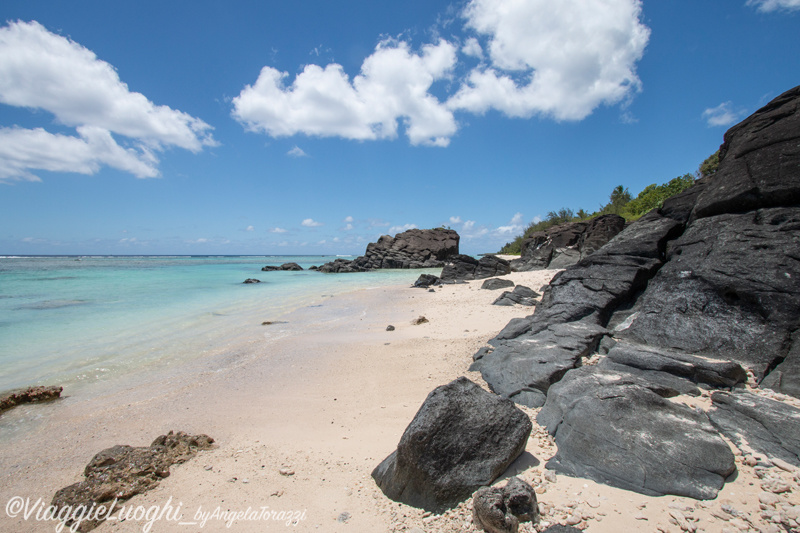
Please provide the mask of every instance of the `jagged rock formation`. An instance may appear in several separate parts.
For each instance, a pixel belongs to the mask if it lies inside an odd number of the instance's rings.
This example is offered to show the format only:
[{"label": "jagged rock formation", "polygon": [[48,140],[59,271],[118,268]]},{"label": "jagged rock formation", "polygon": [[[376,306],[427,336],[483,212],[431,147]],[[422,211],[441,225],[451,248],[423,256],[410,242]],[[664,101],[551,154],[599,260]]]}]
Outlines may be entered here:
[{"label": "jagged rock formation", "polygon": [[600,216],[591,220],[561,224],[532,234],[522,242],[520,258],[512,261],[511,266],[514,271],[527,271],[545,269],[560,269],[576,263],[602,247],[625,227],[625,219],[617,215],[610,214]]},{"label": "jagged rock formation", "polygon": [[524,450],[532,427],[529,417],[509,401],[487,392],[466,378],[462,377],[448,384],[438,387],[431,392],[403,434],[396,450],[375,468],[372,475],[380,488],[390,499],[436,512],[455,506],[480,487],[491,484]]},{"label": "jagged rock formation", "polygon": [[34,403],[50,401],[59,398],[63,388],[60,386],[33,386],[23,389],[17,389],[0,394],[0,413],[19,405],[26,403]]},{"label": "jagged rock formation", "polygon": [[[103,450],[94,456],[84,470],[85,480],[61,489],[54,495],[51,503],[58,511],[65,507],[77,511],[82,504],[87,510],[105,503],[110,506],[113,500],[123,501],[156,487],[162,479],[170,475],[169,469],[171,465],[182,463],[195,456],[197,451],[211,448],[215,440],[205,435],[192,436],[182,432],[175,433],[171,431],[166,435],[162,435],[155,439],[149,447],[133,447],[125,445],[119,445]],[[82,532],[89,531],[101,524],[114,511],[107,507],[106,513],[93,514],[92,519],[75,524],[71,521],[66,524]],[[61,516],[57,511],[55,516]]]},{"label": "jagged rock formation", "polygon": [[[668,401],[677,394],[698,394],[700,389],[727,389],[745,380],[748,369],[762,385],[794,396],[800,393],[800,166],[800,86],[785,93],[725,134],[717,173],[672,198],[620,232],[604,246],[557,275],[546,289],[534,315],[512,321],[491,343],[495,348],[475,362],[493,391],[528,406],[544,406],[537,419],[554,436],[560,450],[547,467],[649,494],[678,494],[701,498],[713,498],[734,464],[706,415]],[[761,427],[761,441],[787,443],[786,434],[800,435],[800,411],[784,405],[783,427],[748,421],[756,409],[745,407],[752,400],[739,391],[729,394],[716,393],[710,421],[733,439]],[[597,366],[583,366],[588,357],[601,358]],[[692,450],[683,449],[683,442],[692,443]]]},{"label": "jagged rock formation", "polygon": [[525,306],[532,306],[536,305],[536,299],[542,295],[527,287],[518,284],[512,291],[504,291],[493,303],[493,305],[510,306],[517,304]]},{"label": "jagged rock formation", "polygon": [[466,255],[456,255],[449,258],[445,264],[441,276],[442,281],[463,280],[473,280],[505,275],[511,273],[511,268],[510,264],[507,260],[491,255],[485,255],[479,259]]},{"label": "jagged rock formation", "polygon": [[443,266],[446,259],[459,253],[459,235],[453,230],[440,228],[426,230],[412,229],[392,237],[387,235],[380,237],[377,242],[368,244],[365,255],[352,260],[338,259],[318,267],[319,272],[330,273],[364,272],[379,269],[436,268]]}]

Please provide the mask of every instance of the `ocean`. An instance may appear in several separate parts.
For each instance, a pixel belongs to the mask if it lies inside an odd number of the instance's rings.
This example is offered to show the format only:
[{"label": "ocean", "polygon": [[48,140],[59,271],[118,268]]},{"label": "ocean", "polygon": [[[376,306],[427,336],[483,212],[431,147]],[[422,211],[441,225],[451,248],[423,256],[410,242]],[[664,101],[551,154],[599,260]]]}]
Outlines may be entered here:
[{"label": "ocean", "polygon": [[[227,345],[264,331],[263,321],[279,322],[282,315],[302,307],[318,305],[327,298],[347,292],[379,286],[413,283],[422,272],[438,273],[434,270],[392,270],[355,274],[321,274],[307,268],[336,259],[328,256],[115,256],[0,257],[0,391],[39,384],[62,385],[73,393],[91,389],[94,384],[120,382],[146,368],[155,371],[192,361],[206,353],[219,353]],[[305,270],[261,272],[261,266],[288,263],[296,262]],[[248,277],[262,280],[257,284],[242,284]]]}]

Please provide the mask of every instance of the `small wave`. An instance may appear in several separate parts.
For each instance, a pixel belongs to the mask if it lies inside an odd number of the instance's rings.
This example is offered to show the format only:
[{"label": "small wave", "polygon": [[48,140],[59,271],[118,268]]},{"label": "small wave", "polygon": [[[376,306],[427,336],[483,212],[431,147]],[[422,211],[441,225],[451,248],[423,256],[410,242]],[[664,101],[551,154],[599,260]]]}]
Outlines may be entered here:
[{"label": "small wave", "polygon": [[43,301],[21,306],[17,309],[40,310],[47,310],[73,306],[84,305],[90,303],[88,300],[46,300]]}]

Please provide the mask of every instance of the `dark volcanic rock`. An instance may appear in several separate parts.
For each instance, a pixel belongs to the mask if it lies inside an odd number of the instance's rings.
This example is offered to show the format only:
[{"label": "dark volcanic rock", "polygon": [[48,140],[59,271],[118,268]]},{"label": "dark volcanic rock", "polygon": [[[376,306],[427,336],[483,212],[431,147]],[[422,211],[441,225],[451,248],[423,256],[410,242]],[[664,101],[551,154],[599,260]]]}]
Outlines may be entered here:
[{"label": "dark volcanic rock", "polygon": [[737,391],[733,393],[715,392],[711,397],[714,407],[709,413],[710,420],[729,438],[738,446],[747,445],[755,451],[773,458],[778,458],[796,466],[800,466],[800,410],[787,404],[750,393]]},{"label": "dark volcanic rock", "polygon": [[[182,463],[191,458],[200,450],[211,448],[214,440],[206,435],[191,436],[182,432],[174,433],[172,431],[155,439],[149,447],[135,447],[119,445],[108,448],[96,454],[86,467],[84,471],[85,480],[61,489],[54,495],[51,505],[58,509],[68,506],[75,510],[81,504],[91,509],[92,505],[108,503],[115,499],[123,501],[156,487],[162,479],[170,475],[169,469],[171,465]],[[75,528],[79,531],[91,531],[107,518],[103,515],[101,520],[85,521]]]},{"label": "dark volcanic rock", "polygon": [[476,526],[489,533],[517,533],[519,522],[535,522],[538,516],[538,505],[535,491],[529,484],[517,477],[512,477],[504,487],[483,487],[477,491],[473,499],[473,521]]},{"label": "dark volcanic rock", "polygon": [[440,284],[440,278],[434,275],[428,274],[421,274],[419,278],[414,282],[413,287],[423,288],[427,288],[431,286]]},{"label": "dark volcanic rock", "polygon": [[34,386],[23,389],[17,389],[0,394],[0,413],[24,403],[34,403],[50,401],[59,398],[63,388],[60,386]]},{"label": "dark volcanic rock", "polygon": [[795,331],[792,346],[786,358],[776,366],[774,370],[762,381],[761,386],[767,388],[786,394],[800,398],[800,331]]},{"label": "dark volcanic rock", "polygon": [[379,269],[433,268],[443,267],[445,259],[458,254],[460,236],[453,230],[437,228],[425,230],[412,229],[392,237],[387,235],[380,237],[377,242],[368,244],[365,255],[350,261],[342,259],[338,259],[331,263],[327,263],[319,267],[318,271],[328,273],[361,272]]},{"label": "dark volcanic rock", "polygon": [[498,278],[492,278],[484,281],[482,285],[481,284],[481,289],[492,290],[496,290],[515,286],[514,282],[508,279]]},{"label": "dark volcanic rock", "polygon": [[294,262],[288,262],[290,263],[285,263],[280,266],[280,270],[285,271],[302,271],[303,269],[300,265]]},{"label": "dark volcanic rock", "polygon": [[248,278],[242,283],[245,284],[253,284],[260,283],[261,281],[257,279],[252,278]]},{"label": "dark volcanic rock", "polygon": [[276,271],[280,270],[280,267],[271,265],[268,265],[263,267],[262,266],[261,270],[267,272],[272,271]]},{"label": "dark volcanic rock", "polygon": [[445,264],[441,276],[442,280],[471,280],[488,278],[508,274],[511,272],[510,263],[504,259],[489,255],[485,255],[479,259],[466,255],[457,255],[449,258]]},{"label": "dark volcanic rock", "polygon": [[649,284],[640,301],[640,311],[623,335],[641,343],[696,354],[719,355],[752,368],[759,379],[786,356],[791,334],[800,321],[800,207],[763,209],[741,214],[723,214],[695,221],[684,234],[669,246],[668,261]]},{"label": "dark volcanic rock", "polygon": [[554,269],[563,268],[575,263],[593,253],[602,247],[625,227],[625,219],[617,215],[602,215],[591,220],[561,224],[533,234],[522,243],[521,257],[512,262],[513,269],[517,271],[526,271],[550,268]]},{"label": "dark volcanic rock", "polygon": [[625,489],[651,495],[671,494],[709,500],[715,497],[729,475],[735,471],[734,455],[703,413],[666,400],[649,388],[649,384],[606,369],[583,367],[567,373],[561,381],[550,388],[545,405],[536,420],[546,427],[557,443],[558,452],[547,464],[548,468],[570,475],[588,478]]},{"label": "dark volcanic rock", "polygon": [[372,475],[380,488],[390,499],[437,512],[455,506],[479,488],[490,484],[523,452],[532,427],[530,419],[510,402],[485,391],[467,379],[462,377],[431,392],[403,434],[396,450],[374,469]]},{"label": "dark volcanic rock", "polygon": [[518,285],[511,291],[506,291],[492,303],[493,305],[512,306],[515,304],[526,306],[533,306],[537,304],[535,299],[541,296],[540,294],[525,286]]}]

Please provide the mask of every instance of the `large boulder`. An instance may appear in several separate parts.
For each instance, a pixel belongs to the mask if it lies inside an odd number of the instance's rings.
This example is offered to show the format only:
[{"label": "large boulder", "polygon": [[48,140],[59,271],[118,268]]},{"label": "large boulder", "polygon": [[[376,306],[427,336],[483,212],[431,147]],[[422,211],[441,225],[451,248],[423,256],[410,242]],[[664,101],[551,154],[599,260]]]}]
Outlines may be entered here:
[{"label": "large boulder", "polygon": [[657,393],[658,389],[646,382],[608,369],[585,367],[567,372],[561,381],[550,388],[546,404],[536,418],[555,439],[558,449],[557,454],[547,463],[547,467],[566,474],[593,479],[600,482],[650,495],[672,494],[700,499],[711,499],[716,497],[725,480],[735,469],[733,453],[714,428],[705,414],[665,399]]},{"label": "large boulder", "polygon": [[449,258],[445,264],[441,276],[442,280],[473,280],[482,279],[509,274],[511,271],[510,263],[506,260],[492,255],[485,255],[479,259],[466,255],[456,255]]},{"label": "large boulder", "polygon": [[609,214],[600,216],[590,220],[561,224],[533,234],[523,241],[521,248],[521,257],[512,262],[512,268],[516,271],[527,271],[551,268],[552,269],[564,268],[588,256],[603,246],[625,227],[625,219],[618,215]]},{"label": "large boulder", "polygon": [[318,271],[328,273],[362,272],[381,269],[437,268],[443,266],[446,259],[459,253],[459,235],[453,230],[441,228],[423,230],[413,229],[400,233],[393,237],[387,235],[381,236],[377,242],[368,244],[365,254],[351,261],[341,259],[319,266]]},{"label": "large boulder", "polygon": [[457,505],[480,487],[490,485],[524,451],[532,426],[529,418],[510,401],[487,392],[466,378],[461,377],[431,392],[403,434],[396,450],[375,468],[372,475],[380,488],[391,499],[431,511],[439,512]]}]

